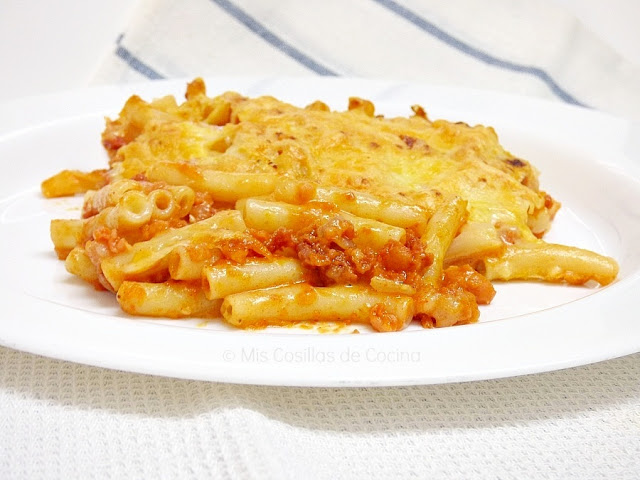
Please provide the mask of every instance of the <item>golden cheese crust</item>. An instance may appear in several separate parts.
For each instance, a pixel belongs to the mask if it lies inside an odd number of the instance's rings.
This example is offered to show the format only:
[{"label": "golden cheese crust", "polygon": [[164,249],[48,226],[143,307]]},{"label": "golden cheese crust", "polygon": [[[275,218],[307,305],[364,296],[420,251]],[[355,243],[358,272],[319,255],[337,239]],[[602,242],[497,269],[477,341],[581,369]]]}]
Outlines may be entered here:
[{"label": "golden cheese crust", "polygon": [[178,106],[171,96],[148,103],[136,97],[129,100],[116,121],[109,122],[103,136],[103,143],[112,156],[112,163],[122,163],[117,171],[128,178],[145,171],[145,167],[161,159],[173,162],[189,162],[231,172],[274,173],[296,179],[301,178],[329,185],[367,191],[381,197],[423,206],[432,210],[452,196],[459,196],[469,201],[469,222],[490,223],[500,230],[525,239],[543,236],[560,204],[538,188],[538,171],[525,160],[516,157],[502,147],[492,127],[440,120],[430,121],[421,107],[415,106],[411,117],[389,118],[375,115],[372,102],[352,97],[347,111],[332,111],[320,101],[301,109],[269,96],[249,99],[231,91],[213,98],[207,98],[204,83],[198,79],[189,85],[186,102]]}]

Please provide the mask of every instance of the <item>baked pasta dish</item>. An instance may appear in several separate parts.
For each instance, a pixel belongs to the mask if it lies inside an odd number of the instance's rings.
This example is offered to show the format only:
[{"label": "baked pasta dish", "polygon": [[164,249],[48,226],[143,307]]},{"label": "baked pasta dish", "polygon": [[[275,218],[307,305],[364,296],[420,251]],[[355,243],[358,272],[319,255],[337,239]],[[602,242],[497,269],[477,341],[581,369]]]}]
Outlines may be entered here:
[{"label": "baked pasta dish", "polygon": [[527,280],[606,285],[615,279],[619,268],[613,259],[579,248],[544,242],[543,238],[561,204],[539,187],[537,170],[529,163],[503,149],[493,128],[429,119],[422,106],[412,106],[410,116],[390,119],[377,114],[371,101],[350,97],[346,111],[333,111],[321,100],[300,108],[267,96],[248,98],[232,91],[209,98],[202,78],[188,84],[184,103],[169,95],[149,102],[132,95],[116,119],[107,119],[101,142],[109,156],[109,168],[85,173],[67,169],[41,183],[45,198],[85,193],[81,219],[52,220],[50,233],[57,253],[69,272],[97,287],[114,293],[123,310],[132,315],[176,318],[213,316],[241,328],[293,325],[305,322],[369,323],[376,331],[400,331],[414,320],[426,328],[473,323],[479,319],[479,304],[488,304],[495,295],[493,281]]}]

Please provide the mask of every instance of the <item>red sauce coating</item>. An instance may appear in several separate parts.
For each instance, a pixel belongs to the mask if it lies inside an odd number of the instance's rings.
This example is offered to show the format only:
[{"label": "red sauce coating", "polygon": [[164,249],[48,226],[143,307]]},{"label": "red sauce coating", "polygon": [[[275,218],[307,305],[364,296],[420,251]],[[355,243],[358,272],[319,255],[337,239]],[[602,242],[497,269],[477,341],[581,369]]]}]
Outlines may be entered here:
[{"label": "red sauce coating", "polygon": [[128,242],[118,235],[118,231],[115,229],[110,229],[106,227],[98,227],[93,234],[93,237],[95,241],[102,244],[107,247],[108,251],[113,254],[124,252],[129,246]]},{"label": "red sauce coating", "polygon": [[380,303],[375,305],[374,305],[369,314],[369,320],[372,326],[376,331],[383,332],[399,331],[404,325],[402,321],[394,314],[388,311],[384,304]]},{"label": "red sauce coating", "polygon": [[325,286],[337,284],[353,284],[363,280],[368,283],[373,276],[382,276],[388,279],[418,287],[423,272],[432,262],[432,257],[426,253],[417,233],[409,229],[404,243],[393,240],[389,241],[378,253],[372,249],[357,247],[353,241],[354,235],[354,228],[352,223],[337,216],[324,222],[313,224],[298,231],[281,228],[271,234],[259,231],[252,231],[253,236],[267,247],[271,253],[282,256],[297,257],[305,267],[313,271],[317,276],[317,286]]},{"label": "red sauce coating", "polygon": [[208,218],[214,215],[217,211],[214,205],[214,201],[210,193],[197,191],[196,190],[195,195],[194,203],[190,212],[190,217],[192,218],[192,222],[200,221]]},{"label": "red sauce coating", "polygon": [[447,268],[444,273],[443,286],[450,289],[455,289],[460,288],[473,294],[478,304],[489,304],[496,294],[494,287],[488,279],[476,271],[468,265],[462,266],[452,266]]}]

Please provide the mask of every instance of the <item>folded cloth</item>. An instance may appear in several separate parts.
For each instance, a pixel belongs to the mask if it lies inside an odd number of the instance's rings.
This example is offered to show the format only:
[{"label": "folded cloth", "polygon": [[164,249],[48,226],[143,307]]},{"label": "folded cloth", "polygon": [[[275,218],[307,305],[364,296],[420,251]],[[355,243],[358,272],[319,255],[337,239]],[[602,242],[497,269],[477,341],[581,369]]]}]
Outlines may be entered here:
[{"label": "folded cloth", "polygon": [[185,78],[198,76],[265,75],[316,75],[376,78],[496,90],[559,100],[572,104],[588,106],[631,118],[640,119],[640,67],[625,59],[586,28],[570,13],[553,3],[533,0],[496,0],[490,3],[471,0],[428,1],[416,0],[281,0],[272,2],[256,0],[142,0],[124,32],[95,73],[92,84],[137,81],[142,79]]}]

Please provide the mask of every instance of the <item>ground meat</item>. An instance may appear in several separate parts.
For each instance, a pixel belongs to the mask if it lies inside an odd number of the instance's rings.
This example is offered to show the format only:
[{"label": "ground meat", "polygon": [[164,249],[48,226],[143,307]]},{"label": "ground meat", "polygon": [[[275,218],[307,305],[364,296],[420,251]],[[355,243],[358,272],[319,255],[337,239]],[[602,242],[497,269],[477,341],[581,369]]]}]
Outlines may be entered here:
[{"label": "ground meat", "polygon": [[425,252],[424,244],[422,243],[418,234],[412,230],[408,228],[406,239],[404,243],[393,240],[389,241],[378,253],[376,261],[371,275],[385,278],[395,282],[405,284],[417,288],[421,283],[422,277],[426,269],[433,261],[433,257],[429,254]]},{"label": "ground meat", "polygon": [[336,284],[350,284],[362,281],[368,283],[373,276],[380,276],[399,282],[417,285],[424,271],[432,262],[432,258],[426,253],[417,233],[408,229],[406,241],[402,243],[394,240],[390,241],[378,252],[366,247],[358,247],[354,242],[354,226],[337,215],[319,224],[313,224],[299,231],[280,229],[271,234],[266,232],[252,231],[252,235],[261,242],[274,254],[298,258],[305,267],[313,271],[319,282],[317,286],[324,286]]},{"label": "ground meat", "polygon": [[403,328],[404,324],[396,315],[388,311],[384,304],[379,303],[373,306],[369,314],[369,319],[370,323],[375,330],[381,332],[389,332],[398,331]]},{"label": "ground meat", "polygon": [[354,229],[351,223],[338,217],[334,217],[327,222],[302,230],[295,235],[295,247],[297,256],[305,266],[317,269],[326,284],[346,284],[358,282],[358,270],[351,257],[355,252],[353,241]]},{"label": "ground meat", "polygon": [[127,249],[129,245],[123,238],[119,237],[118,233],[116,229],[110,229],[106,227],[100,227],[95,230],[93,234],[93,239],[97,242],[105,246],[110,253],[113,254],[121,253]]},{"label": "ground meat", "polygon": [[223,242],[216,242],[215,248],[220,250],[223,257],[228,260],[238,263],[244,263],[248,257],[270,257],[271,254],[264,244],[254,238],[240,237],[235,238],[231,238]]},{"label": "ground meat", "polygon": [[460,288],[473,294],[478,304],[489,304],[494,297],[496,292],[493,286],[489,280],[466,264],[465,266],[452,266],[447,268],[444,273],[443,286],[452,289]]},{"label": "ground meat", "polygon": [[214,215],[217,211],[214,207],[214,201],[210,193],[206,192],[200,192],[196,191],[193,205],[189,215],[191,223],[196,222],[209,218]]},{"label": "ground meat", "polygon": [[445,327],[457,324],[464,324],[476,322],[479,317],[479,309],[474,295],[460,287],[435,287],[429,286],[422,289],[418,294],[416,298],[416,310],[419,314],[418,317],[424,328],[437,327]]}]

